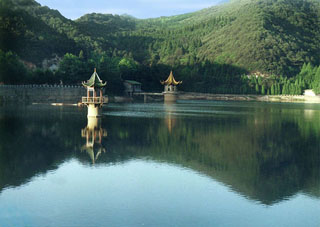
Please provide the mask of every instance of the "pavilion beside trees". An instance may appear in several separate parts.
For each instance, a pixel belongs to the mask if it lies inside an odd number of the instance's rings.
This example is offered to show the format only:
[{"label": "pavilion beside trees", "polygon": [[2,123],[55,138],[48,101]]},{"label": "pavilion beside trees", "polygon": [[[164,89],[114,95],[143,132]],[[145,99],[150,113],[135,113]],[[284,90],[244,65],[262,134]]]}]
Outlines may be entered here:
[{"label": "pavilion beside trees", "polygon": [[163,81],[160,81],[161,84],[164,85],[164,101],[167,102],[176,102],[178,93],[177,85],[182,84],[182,81],[176,81],[173,75],[173,72],[171,71],[169,76],[168,76],[167,80]]}]

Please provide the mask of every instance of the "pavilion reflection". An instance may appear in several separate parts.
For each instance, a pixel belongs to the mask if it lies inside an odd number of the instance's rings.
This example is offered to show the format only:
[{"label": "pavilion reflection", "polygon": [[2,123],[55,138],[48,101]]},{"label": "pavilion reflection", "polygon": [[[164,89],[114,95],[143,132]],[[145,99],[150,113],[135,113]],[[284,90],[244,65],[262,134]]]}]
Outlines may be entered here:
[{"label": "pavilion reflection", "polygon": [[102,145],[102,141],[104,137],[107,137],[107,131],[101,127],[101,118],[88,118],[88,122],[86,127],[85,128],[81,130],[81,136],[86,139],[86,144],[81,147],[81,152],[87,152],[87,153],[92,161],[92,164],[96,164],[95,163],[101,154],[106,152],[106,150]]},{"label": "pavilion reflection", "polygon": [[172,133],[172,129],[176,126],[176,117],[174,115],[176,111],[176,104],[171,102],[165,102],[164,105],[164,109],[166,114],[165,117],[165,123],[168,129],[169,133]]}]

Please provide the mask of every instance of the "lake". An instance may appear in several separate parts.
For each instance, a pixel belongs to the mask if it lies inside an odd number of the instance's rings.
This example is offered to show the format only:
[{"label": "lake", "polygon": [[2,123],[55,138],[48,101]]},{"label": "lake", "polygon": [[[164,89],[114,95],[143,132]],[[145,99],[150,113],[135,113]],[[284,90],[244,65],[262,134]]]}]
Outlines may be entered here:
[{"label": "lake", "polygon": [[28,105],[0,107],[0,226],[320,226],[320,105],[318,104],[204,101],[181,101],[175,104],[149,103],[109,104],[103,108],[103,118],[99,120],[92,119],[88,121],[85,108],[72,106]]}]

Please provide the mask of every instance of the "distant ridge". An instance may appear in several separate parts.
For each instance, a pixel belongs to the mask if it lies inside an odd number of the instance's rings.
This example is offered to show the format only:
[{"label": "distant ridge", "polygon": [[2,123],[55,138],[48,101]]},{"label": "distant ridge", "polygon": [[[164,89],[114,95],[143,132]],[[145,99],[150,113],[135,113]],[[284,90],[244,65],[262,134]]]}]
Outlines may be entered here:
[{"label": "distant ridge", "polygon": [[88,54],[93,51],[108,53],[113,56],[130,56],[136,61],[142,64],[190,65],[207,61],[244,67],[247,71],[257,71],[291,76],[296,74],[305,61],[316,65],[320,65],[320,0],[239,0],[221,1],[223,4],[191,13],[175,16],[150,19],[137,19],[128,15],[121,16],[108,14],[87,14],[74,21],[65,18],[57,10],[53,10],[39,4],[33,0],[1,0],[0,5],[0,33],[1,37],[0,48],[5,51],[13,50],[23,59],[38,64],[45,58],[49,58],[56,54],[62,56],[68,52],[76,54],[81,50]]}]

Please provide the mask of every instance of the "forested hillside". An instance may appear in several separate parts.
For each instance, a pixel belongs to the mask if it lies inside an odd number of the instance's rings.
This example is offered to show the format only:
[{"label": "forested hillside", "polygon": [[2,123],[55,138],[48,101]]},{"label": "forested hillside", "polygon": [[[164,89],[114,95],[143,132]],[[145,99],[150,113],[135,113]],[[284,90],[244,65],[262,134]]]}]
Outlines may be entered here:
[{"label": "forested hillside", "polygon": [[[9,83],[26,83],[30,82],[43,83],[56,83],[61,80],[65,83],[77,83],[88,78],[93,67],[97,67],[101,77],[105,80],[112,81],[115,87],[109,82],[111,91],[118,91],[122,79],[132,79],[140,81],[144,84],[143,90],[161,90],[159,80],[167,76],[172,68],[176,77],[184,81],[182,89],[188,91],[197,91],[219,93],[265,93],[270,92],[273,84],[280,83],[280,94],[285,82],[290,81],[300,88],[295,89],[297,93],[304,88],[316,87],[313,82],[297,83],[295,78],[304,64],[310,64],[310,67],[320,65],[320,0],[232,0],[227,3],[192,13],[182,15],[141,20],[128,16],[94,13],[85,15],[74,21],[64,17],[57,11],[41,5],[33,0],[0,0],[0,60],[0,82]],[[59,70],[55,73],[41,68],[44,59],[50,59],[57,55],[62,59]],[[32,71],[7,68],[19,59],[36,64],[38,69]],[[258,81],[244,76],[255,72],[265,76]],[[299,81],[303,80],[300,72]]]}]

